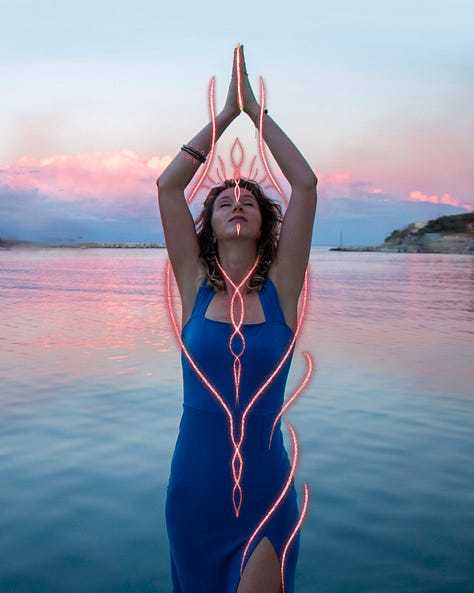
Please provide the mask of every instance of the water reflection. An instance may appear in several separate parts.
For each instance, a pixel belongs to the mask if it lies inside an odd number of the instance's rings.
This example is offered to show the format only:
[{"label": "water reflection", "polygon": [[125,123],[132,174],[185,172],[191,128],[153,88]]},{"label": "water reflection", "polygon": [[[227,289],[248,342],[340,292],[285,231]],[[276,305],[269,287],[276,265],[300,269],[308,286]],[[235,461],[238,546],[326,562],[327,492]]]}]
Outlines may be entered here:
[{"label": "water reflection", "polygon": [[[0,252],[0,484],[0,557],[0,590],[21,593],[153,593],[171,590],[163,507],[170,460],[176,436],[182,398],[177,344],[170,328],[163,284],[166,253],[154,250],[55,250],[46,252]],[[289,414],[298,430],[303,450],[298,478],[311,481],[312,503],[303,532],[297,586],[299,593],[357,591],[368,593],[438,592],[442,582],[459,583],[459,592],[472,589],[472,527],[474,504],[472,458],[473,259],[467,256],[317,252],[311,257],[311,298],[299,350],[308,350],[315,357],[316,371],[308,388]],[[298,382],[304,370],[298,351],[290,380]]]},{"label": "water reflection", "polygon": [[[87,377],[106,377],[110,374],[139,375],[159,379],[165,371],[163,362],[169,354],[176,364],[177,345],[170,326],[165,297],[164,277],[166,253],[160,250],[57,250],[31,252],[13,251],[1,254],[0,282],[2,310],[1,331],[2,356],[1,365],[3,373],[18,373],[24,380],[54,377],[71,381]],[[329,360],[331,352],[341,355],[341,350],[365,367],[369,362],[399,371],[403,376],[412,375],[455,393],[465,394],[465,385],[471,380],[468,359],[473,355],[473,257],[448,255],[335,253],[319,251],[312,256],[309,308],[300,346],[317,352],[320,360]]]},{"label": "water reflection", "polygon": [[163,299],[163,252],[142,251],[137,258],[137,252],[114,252],[112,258],[110,250],[78,250],[58,249],[49,251],[28,252],[14,251],[2,254],[2,266],[0,270],[0,282],[2,313],[1,325],[2,347],[1,370],[12,379],[41,381],[62,380],[73,381],[96,377],[106,378],[110,374],[137,374],[158,379],[163,370],[159,357],[176,351],[176,343],[169,326],[168,316]]},{"label": "water reflection", "polygon": [[473,375],[469,361],[474,356],[472,300],[472,273],[473,259],[468,256],[413,254],[393,254],[317,253],[312,260],[312,273],[311,296],[305,338],[307,347],[311,346],[312,338],[320,361],[329,361],[331,352],[340,357],[343,351],[351,363],[358,360],[361,367],[385,368],[416,380],[425,382],[436,390],[467,397],[473,395],[468,386]]}]

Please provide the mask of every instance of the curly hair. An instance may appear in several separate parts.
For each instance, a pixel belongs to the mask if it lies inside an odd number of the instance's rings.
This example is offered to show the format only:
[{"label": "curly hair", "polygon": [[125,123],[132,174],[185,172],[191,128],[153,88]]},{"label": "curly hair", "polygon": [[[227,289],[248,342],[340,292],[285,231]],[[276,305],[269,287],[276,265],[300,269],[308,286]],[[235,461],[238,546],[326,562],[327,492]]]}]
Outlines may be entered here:
[{"label": "curly hair", "polygon": [[[264,283],[269,269],[275,258],[278,242],[280,227],[282,220],[282,211],[280,205],[265,195],[261,187],[255,181],[241,178],[238,184],[240,188],[250,191],[258,203],[262,219],[261,233],[257,243],[257,249],[258,263],[254,273],[250,279],[247,286],[248,290],[252,292],[260,290]],[[235,180],[229,179],[211,189],[204,202],[203,207],[195,222],[200,252],[199,257],[205,268],[208,285],[217,290],[225,289],[225,280],[216,263],[218,256],[217,246],[215,242],[211,223],[214,204],[218,196],[225,190],[236,186]]]}]

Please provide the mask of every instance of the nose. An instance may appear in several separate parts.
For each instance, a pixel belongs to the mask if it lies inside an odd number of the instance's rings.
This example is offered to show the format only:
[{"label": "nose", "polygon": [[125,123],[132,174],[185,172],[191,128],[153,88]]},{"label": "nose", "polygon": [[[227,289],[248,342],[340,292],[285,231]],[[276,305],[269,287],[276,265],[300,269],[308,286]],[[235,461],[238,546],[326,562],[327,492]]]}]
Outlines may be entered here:
[{"label": "nose", "polygon": [[232,210],[234,211],[238,209],[242,210],[242,206],[241,202],[236,200],[234,203]]}]

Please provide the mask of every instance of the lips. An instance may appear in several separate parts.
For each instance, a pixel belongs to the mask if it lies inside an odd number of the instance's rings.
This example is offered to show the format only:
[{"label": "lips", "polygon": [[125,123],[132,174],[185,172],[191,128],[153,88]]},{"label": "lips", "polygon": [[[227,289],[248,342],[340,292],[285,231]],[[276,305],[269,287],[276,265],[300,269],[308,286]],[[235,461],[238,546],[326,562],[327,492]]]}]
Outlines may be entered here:
[{"label": "lips", "polygon": [[247,222],[247,219],[241,215],[237,215],[233,217],[232,217],[229,222],[236,221],[243,221]]}]

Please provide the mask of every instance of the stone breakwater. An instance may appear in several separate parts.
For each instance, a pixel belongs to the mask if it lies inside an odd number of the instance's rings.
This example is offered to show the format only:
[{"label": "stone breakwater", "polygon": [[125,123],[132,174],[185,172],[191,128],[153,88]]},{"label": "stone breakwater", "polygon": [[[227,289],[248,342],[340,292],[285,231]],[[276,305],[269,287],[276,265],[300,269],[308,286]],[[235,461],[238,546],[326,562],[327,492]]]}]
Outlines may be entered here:
[{"label": "stone breakwater", "polygon": [[28,241],[8,240],[0,239],[0,249],[22,248],[27,249],[41,249],[64,248],[92,249],[96,248],[107,249],[115,249],[119,248],[124,249],[164,249],[166,248],[165,244],[159,243],[131,243],[115,242],[99,243],[95,242],[75,243],[54,244],[30,242]]}]

